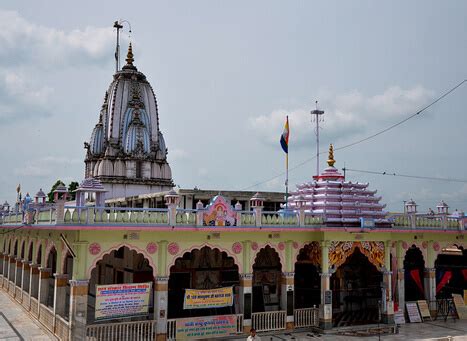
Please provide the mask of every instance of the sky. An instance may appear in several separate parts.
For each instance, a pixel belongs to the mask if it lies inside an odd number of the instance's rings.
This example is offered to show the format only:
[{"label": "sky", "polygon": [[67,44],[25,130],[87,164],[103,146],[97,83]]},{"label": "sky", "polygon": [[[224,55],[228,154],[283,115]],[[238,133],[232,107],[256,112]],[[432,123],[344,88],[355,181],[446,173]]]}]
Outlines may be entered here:
[{"label": "sky", "polygon": [[[168,156],[175,184],[183,188],[272,191],[284,190],[285,157],[278,143],[287,114],[290,121],[289,160],[291,189],[315,176],[315,137],[310,114],[316,102],[325,113],[320,131],[322,152],[332,143],[337,147],[362,139],[410,116],[467,77],[467,2],[463,1],[242,1],[141,1],[132,3],[120,1],[2,1],[0,5],[0,140],[1,147],[0,201],[14,202],[16,185],[21,183],[23,193],[35,194],[42,187],[46,193],[58,178],[66,182],[82,180],[84,173],[84,142],[89,139],[114,71],[115,32],[112,26],[116,19],[125,19],[132,24],[131,38],[125,28],[122,40],[123,52],[131,39],[137,68],[145,74],[155,90],[159,109],[159,122],[169,150]],[[421,114],[394,129],[358,145],[335,152],[336,167],[361,170],[466,180],[462,182],[433,181],[346,171],[347,180],[370,183],[369,189],[376,190],[389,211],[401,211],[404,200],[415,199],[423,212],[445,200],[452,209],[467,210],[467,186],[466,127],[467,83]],[[319,167],[325,168],[325,154]]]}]

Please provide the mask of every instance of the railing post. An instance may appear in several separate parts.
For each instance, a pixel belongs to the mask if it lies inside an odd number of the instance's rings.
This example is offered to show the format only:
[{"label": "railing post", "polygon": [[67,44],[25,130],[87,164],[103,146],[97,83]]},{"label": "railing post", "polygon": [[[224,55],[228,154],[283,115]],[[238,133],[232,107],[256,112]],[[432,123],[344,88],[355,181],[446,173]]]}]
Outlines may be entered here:
[{"label": "railing post", "polygon": [[236,226],[240,226],[242,225],[241,216],[242,205],[237,200],[237,202],[234,207],[234,208],[236,212]]},{"label": "railing post", "polygon": [[70,326],[70,333],[69,340],[86,340],[87,307],[88,293],[88,280],[70,280],[70,312],[69,316]]},{"label": "railing post", "polygon": [[204,225],[203,222],[204,211],[203,213],[204,206],[203,203],[200,201],[198,201],[196,205],[196,225],[199,227]]}]

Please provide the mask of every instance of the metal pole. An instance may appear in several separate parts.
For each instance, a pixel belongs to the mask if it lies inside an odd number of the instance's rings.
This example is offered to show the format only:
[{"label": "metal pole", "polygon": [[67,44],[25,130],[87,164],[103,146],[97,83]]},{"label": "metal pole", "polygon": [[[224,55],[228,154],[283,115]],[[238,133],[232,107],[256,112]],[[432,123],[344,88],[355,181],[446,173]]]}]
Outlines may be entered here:
[{"label": "metal pole", "polygon": [[[316,159],[316,176],[319,176],[319,122],[321,118],[322,115],[324,115],[324,111],[316,109],[310,112],[312,116],[312,122],[314,118],[314,120],[316,120]],[[317,100],[316,103],[315,101],[317,108]]]}]

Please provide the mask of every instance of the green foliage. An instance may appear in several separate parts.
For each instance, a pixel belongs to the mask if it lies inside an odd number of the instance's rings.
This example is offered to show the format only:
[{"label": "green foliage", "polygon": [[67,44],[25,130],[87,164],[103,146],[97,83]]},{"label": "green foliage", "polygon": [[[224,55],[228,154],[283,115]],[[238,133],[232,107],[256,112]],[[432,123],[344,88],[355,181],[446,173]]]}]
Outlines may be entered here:
[{"label": "green foliage", "polygon": [[53,202],[54,198],[54,193],[53,193],[55,190],[60,184],[65,185],[61,180],[57,180],[52,187],[50,191],[47,195],[47,201],[49,202]]},{"label": "green foliage", "polygon": [[70,200],[75,200],[76,196],[76,192],[73,192],[79,187],[79,183],[75,181],[73,181],[69,184],[68,188],[68,192],[70,197]]}]

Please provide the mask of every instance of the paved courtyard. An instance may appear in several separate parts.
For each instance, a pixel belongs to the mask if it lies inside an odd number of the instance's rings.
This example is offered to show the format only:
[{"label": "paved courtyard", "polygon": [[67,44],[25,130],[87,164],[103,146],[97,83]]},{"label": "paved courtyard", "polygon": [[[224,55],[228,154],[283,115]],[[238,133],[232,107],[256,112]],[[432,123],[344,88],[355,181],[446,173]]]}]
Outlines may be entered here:
[{"label": "paved courtyard", "polygon": [[44,327],[40,326],[39,323],[30,318],[27,312],[24,310],[17,304],[4,292],[0,290],[0,340],[18,341],[25,340],[43,341],[56,340],[56,338],[46,331]]},{"label": "paved courtyard", "polygon": [[[311,332],[300,332],[284,333],[280,335],[269,335],[259,334],[262,341],[309,340],[336,340],[340,341],[349,340],[363,340],[367,341],[386,340],[405,340],[409,341],[416,340],[453,340],[458,341],[463,340],[467,340],[467,320],[460,321],[451,319],[446,322],[442,321],[435,321],[422,323],[408,324],[402,325],[398,334],[362,337],[362,336],[339,335],[336,331],[326,334],[319,334]],[[244,340],[247,338],[235,338],[228,341],[237,341]],[[449,336],[453,338],[446,338]]]}]

